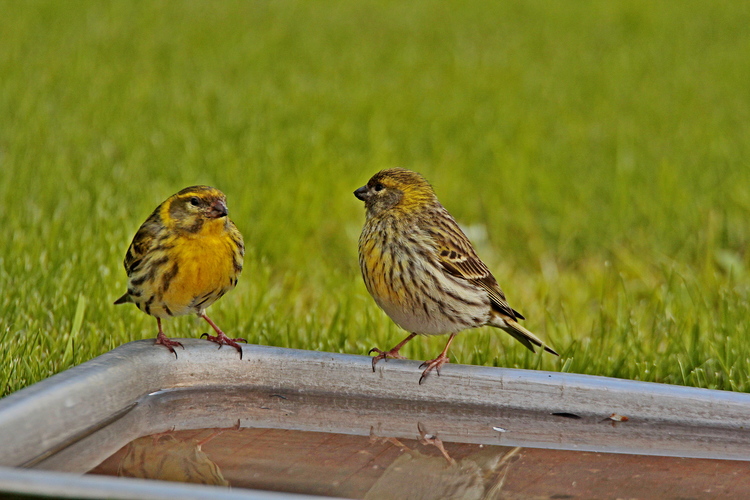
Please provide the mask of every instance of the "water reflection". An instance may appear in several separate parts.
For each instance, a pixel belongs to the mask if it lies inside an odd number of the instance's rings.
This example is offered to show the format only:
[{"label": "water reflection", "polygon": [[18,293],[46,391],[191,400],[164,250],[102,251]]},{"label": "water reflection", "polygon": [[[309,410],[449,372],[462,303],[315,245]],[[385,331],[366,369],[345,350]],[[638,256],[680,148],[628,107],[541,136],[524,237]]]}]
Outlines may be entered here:
[{"label": "water reflection", "polygon": [[420,424],[412,440],[376,435],[373,431],[369,437],[340,434],[272,429],[245,428],[181,431],[171,431],[139,438],[131,442],[94,469],[92,473],[259,489],[368,499],[415,498],[460,498],[471,499],[494,498],[499,494],[508,467],[520,448],[459,443],[443,443],[437,435],[429,432]]},{"label": "water reflection", "polygon": [[181,439],[171,432],[139,438],[129,443],[124,449],[124,456],[120,459],[117,469],[117,475],[120,476],[222,486],[229,486],[229,482],[225,479],[219,466],[202,450],[202,446],[220,434],[224,430],[216,430],[208,437],[199,441],[192,438]]},{"label": "water reflection", "polygon": [[411,448],[396,438],[380,438],[371,434],[371,442],[381,440],[389,443],[400,449],[402,454],[392,462],[364,496],[365,499],[413,498],[418,499],[445,498],[480,499],[499,498],[508,467],[516,459],[521,448],[509,448],[494,446],[478,446],[458,461],[453,458],[437,435],[430,434],[419,424],[419,443],[426,446],[432,446],[440,452],[442,458]]},{"label": "water reflection", "polygon": [[[207,391],[180,389],[151,394],[138,401],[138,405],[120,419],[45,459],[41,466],[50,469],[201,483],[253,489],[364,499],[397,498],[672,498],[676,497],[709,498],[715,494],[737,498],[750,498],[750,468],[742,461],[645,456],[652,449],[684,449],[685,444],[705,450],[727,449],[737,454],[750,448],[750,436],[725,428],[687,427],[625,418],[607,413],[592,415],[551,414],[482,405],[448,405],[422,401],[387,400],[264,390],[229,389]],[[615,451],[642,450],[640,454],[599,453],[543,448],[555,444],[570,447],[598,445]],[[216,423],[234,428],[213,429]]]}]

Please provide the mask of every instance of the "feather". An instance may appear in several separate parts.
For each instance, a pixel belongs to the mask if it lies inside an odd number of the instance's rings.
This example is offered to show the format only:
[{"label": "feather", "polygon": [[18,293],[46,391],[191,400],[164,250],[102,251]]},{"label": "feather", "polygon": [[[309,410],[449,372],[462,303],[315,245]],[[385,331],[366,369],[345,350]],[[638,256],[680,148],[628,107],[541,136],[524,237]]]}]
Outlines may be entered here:
[{"label": "feather", "polygon": [[434,218],[442,223],[437,230],[431,231],[431,235],[435,242],[437,253],[440,263],[447,272],[456,277],[464,279],[482,288],[487,292],[491,302],[493,310],[506,315],[513,319],[525,319],[523,315],[511,308],[497,281],[488,268],[477,255],[471,243],[450,214],[440,205],[441,213]]}]

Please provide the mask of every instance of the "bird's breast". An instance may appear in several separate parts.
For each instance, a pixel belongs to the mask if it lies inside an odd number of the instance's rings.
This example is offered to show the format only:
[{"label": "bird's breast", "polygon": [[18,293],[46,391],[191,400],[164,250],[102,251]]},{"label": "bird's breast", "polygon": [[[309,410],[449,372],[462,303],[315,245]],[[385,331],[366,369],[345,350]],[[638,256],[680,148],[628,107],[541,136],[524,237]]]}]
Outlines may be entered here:
[{"label": "bird's breast", "polygon": [[198,312],[208,307],[225,293],[234,288],[238,274],[234,266],[234,249],[230,238],[197,238],[187,240],[176,245],[174,251],[174,259],[177,271],[168,285],[162,285],[164,292],[160,301],[175,315]]},{"label": "bird's breast", "polygon": [[414,333],[431,335],[451,333],[485,324],[489,320],[490,302],[486,292],[465,280],[449,275],[439,263],[433,246],[417,232],[396,240],[391,240],[389,231],[364,234],[360,241],[360,265],[366,287],[376,302],[394,322],[406,330]]}]

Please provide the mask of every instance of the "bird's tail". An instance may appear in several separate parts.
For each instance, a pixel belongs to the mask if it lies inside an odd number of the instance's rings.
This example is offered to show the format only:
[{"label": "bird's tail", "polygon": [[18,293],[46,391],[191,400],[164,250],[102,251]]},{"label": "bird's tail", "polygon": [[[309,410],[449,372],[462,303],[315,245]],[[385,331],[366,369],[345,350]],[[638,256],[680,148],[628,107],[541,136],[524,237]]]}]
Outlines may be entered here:
[{"label": "bird's tail", "polygon": [[546,351],[559,357],[559,354],[543,342],[531,332],[519,324],[518,322],[511,318],[504,315],[499,317],[499,315],[494,317],[490,324],[507,332],[526,347],[533,352],[535,352],[534,346],[542,347]]},{"label": "bird's tail", "polygon": [[132,302],[132,300],[129,293],[126,292],[124,295],[117,299],[114,303],[116,305],[125,303],[130,302]]}]

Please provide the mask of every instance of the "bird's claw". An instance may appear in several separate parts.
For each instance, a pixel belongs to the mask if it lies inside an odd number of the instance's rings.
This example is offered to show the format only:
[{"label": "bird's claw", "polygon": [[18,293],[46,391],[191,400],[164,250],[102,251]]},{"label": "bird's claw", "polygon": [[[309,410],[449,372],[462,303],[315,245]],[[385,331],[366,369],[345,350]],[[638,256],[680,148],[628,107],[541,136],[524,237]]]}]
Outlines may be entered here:
[{"label": "bird's claw", "polygon": [[155,342],[155,345],[162,345],[166,347],[173,355],[174,353],[176,360],[178,357],[174,347],[178,346],[184,349],[184,346],[180,342],[176,341],[170,339],[165,336],[158,336]]},{"label": "bird's claw", "polygon": [[438,434],[429,434],[424,427],[421,422],[418,422],[418,429],[420,438],[419,441],[424,445],[431,445],[436,447],[441,453],[448,463],[449,465],[456,466],[456,461],[450,456],[445,448],[443,443],[437,435]]},{"label": "bird's claw", "polygon": [[447,356],[439,356],[438,358],[431,360],[426,361],[421,364],[418,368],[425,368],[419,380],[420,386],[432,370],[436,370],[435,371],[439,377],[440,375],[440,369],[443,364],[451,362]]},{"label": "bird's claw", "polygon": [[399,359],[407,359],[398,353],[398,350],[383,351],[378,348],[372,348],[368,353],[368,355],[374,352],[378,352],[378,355],[372,358],[372,364],[373,372],[377,371],[375,367],[377,362],[384,359],[387,363],[388,358]]},{"label": "bird's claw", "polygon": [[243,338],[228,338],[225,334],[221,333],[215,336],[209,335],[208,333],[204,333],[199,337],[204,339],[204,335],[207,340],[218,344],[220,350],[223,345],[228,345],[234,347],[239,353],[241,359],[242,359],[243,353],[241,346],[236,342],[242,342],[247,343],[247,340]]}]

